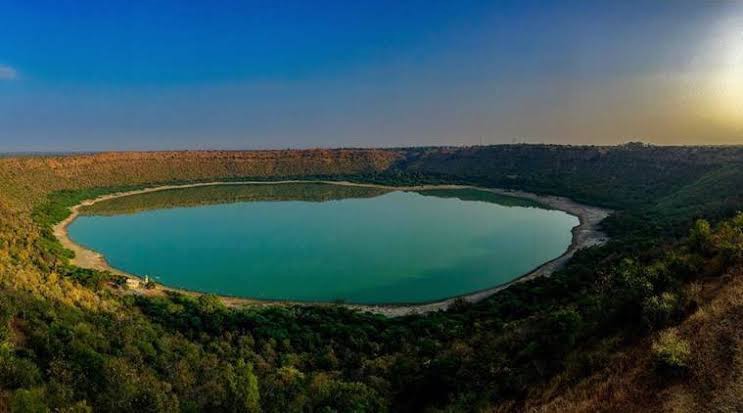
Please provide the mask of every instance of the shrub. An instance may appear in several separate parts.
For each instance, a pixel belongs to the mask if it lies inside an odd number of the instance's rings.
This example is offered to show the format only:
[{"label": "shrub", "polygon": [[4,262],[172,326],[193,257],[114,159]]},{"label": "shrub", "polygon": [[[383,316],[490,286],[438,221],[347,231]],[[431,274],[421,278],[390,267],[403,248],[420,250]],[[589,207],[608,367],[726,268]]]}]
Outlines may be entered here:
[{"label": "shrub", "polygon": [[715,234],[715,242],[723,257],[728,263],[743,260],[743,213],[739,213],[732,219],[721,224]]},{"label": "shrub", "polygon": [[689,343],[680,337],[676,329],[672,328],[662,332],[653,342],[652,349],[656,371],[663,376],[677,376],[682,375],[688,371],[688,362],[691,352]]},{"label": "shrub", "polygon": [[41,374],[37,366],[32,361],[14,356],[7,347],[0,349],[0,387],[13,389],[16,388],[30,386],[37,384],[41,378]]},{"label": "shrub", "polygon": [[472,304],[462,297],[458,297],[449,305],[448,310],[454,312],[458,312],[465,311],[473,306],[472,305]]},{"label": "shrub", "polygon": [[44,401],[44,396],[43,389],[39,388],[32,389],[18,389],[13,395],[10,401],[10,411],[14,413],[45,413],[49,411]]},{"label": "shrub", "polygon": [[125,289],[128,288],[127,285],[127,279],[129,279],[125,276],[117,276],[113,278],[112,282],[116,287]]},{"label": "shrub", "polygon": [[708,254],[711,248],[712,234],[711,226],[707,220],[700,219],[695,222],[690,231],[688,241],[690,246],[699,252]]},{"label": "shrub", "polygon": [[678,297],[675,293],[665,292],[660,295],[655,295],[644,300],[642,306],[642,319],[644,324],[647,329],[652,330],[663,327],[673,320],[680,311],[680,301]]}]

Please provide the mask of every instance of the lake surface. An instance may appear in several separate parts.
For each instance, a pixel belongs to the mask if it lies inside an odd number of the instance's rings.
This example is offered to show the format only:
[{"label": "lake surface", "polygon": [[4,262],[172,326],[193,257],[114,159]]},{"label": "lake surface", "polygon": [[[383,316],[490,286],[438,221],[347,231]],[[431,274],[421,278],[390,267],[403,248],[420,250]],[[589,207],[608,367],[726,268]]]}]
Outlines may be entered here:
[{"label": "lake surface", "polygon": [[474,190],[438,190],[407,192],[324,184],[273,184],[216,186],[172,190],[129,196],[101,202],[82,210],[82,215],[69,226],[69,235],[75,242],[104,254],[111,266],[133,274],[147,275],[168,286],[218,294],[266,299],[306,301],[342,301],[358,303],[407,303],[431,301],[473,292],[506,283],[565,252],[572,239],[571,229],[579,223],[577,218],[561,211],[546,209],[532,202]]}]

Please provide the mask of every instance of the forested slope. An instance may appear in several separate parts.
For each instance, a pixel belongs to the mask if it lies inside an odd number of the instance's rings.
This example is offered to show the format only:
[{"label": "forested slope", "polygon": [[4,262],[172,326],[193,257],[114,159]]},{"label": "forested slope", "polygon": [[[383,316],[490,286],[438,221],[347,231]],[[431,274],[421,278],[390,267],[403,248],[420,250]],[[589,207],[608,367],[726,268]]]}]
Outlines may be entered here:
[{"label": "forested slope", "polygon": [[[741,147],[571,147],[516,145],[492,147],[229,152],[118,153],[48,157],[0,158],[0,410],[31,411],[473,411],[534,409],[587,410],[605,409],[655,411],[660,408],[694,411],[720,390],[715,407],[732,411],[740,405],[741,345],[739,267],[743,259],[743,217],[733,217],[743,204]],[[50,235],[49,225],[64,217],[66,208],[82,200],[107,192],[166,183],[303,177],[398,183],[460,182],[556,194],[619,210],[606,224],[614,239],[608,245],[579,252],[566,267],[552,277],[514,286],[477,305],[458,304],[447,312],[395,319],[356,313],[337,306],[227,309],[215,296],[141,298],[116,287],[111,275],[69,267],[66,253]],[[624,382],[624,392],[656,396],[623,397],[598,391],[619,381],[602,376],[606,363],[620,367],[625,353],[644,370]],[[727,374],[712,374],[716,365],[728,365]],[[586,400],[587,394],[608,394],[604,398]]]}]

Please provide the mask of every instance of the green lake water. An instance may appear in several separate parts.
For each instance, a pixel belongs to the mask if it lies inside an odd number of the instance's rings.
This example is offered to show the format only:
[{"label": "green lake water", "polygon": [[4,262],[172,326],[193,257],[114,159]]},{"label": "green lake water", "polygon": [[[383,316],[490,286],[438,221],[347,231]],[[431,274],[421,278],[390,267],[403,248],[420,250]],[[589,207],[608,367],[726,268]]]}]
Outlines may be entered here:
[{"label": "green lake water", "polygon": [[406,303],[432,301],[485,289],[508,282],[565,252],[579,219],[561,211],[546,209],[531,202],[475,190],[439,190],[407,192],[323,184],[280,184],[214,186],[172,190],[119,198],[91,205],[68,228],[73,241],[104,254],[111,266],[133,274],[146,275],[168,286],[218,294],[265,299],[308,301],[342,301],[358,303]]}]

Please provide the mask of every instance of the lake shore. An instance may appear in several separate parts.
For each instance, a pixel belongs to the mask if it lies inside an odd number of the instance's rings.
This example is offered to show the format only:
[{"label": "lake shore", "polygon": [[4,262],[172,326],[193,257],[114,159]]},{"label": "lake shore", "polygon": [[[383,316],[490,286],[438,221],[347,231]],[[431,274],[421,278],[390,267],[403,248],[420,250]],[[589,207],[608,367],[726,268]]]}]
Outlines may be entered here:
[{"label": "lake shore", "polygon": [[[598,224],[613,211],[581,204],[564,197],[540,195],[522,191],[480,187],[465,185],[443,185],[391,186],[340,181],[306,180],[285,180],[283,181],[248,181],[200,183],[180,185],[168,185],[124,192],[107,194],[97,198],[84,201],[70,208],[70,215],[53,227],[53,232],[64,248],[74,251],[75,257],[70,260],[70,264],[83,268],[106,271],[135,280],[141,278],[110,266],[103,255],[80,245],[70,239],[67,228],[80,215],[80,208],[111,199],[160,191],[219,185],[268,185],[302,183],[316,183],[386,189],[393,191],[415,191],[441,189],[473,189],[508,196],[532,200],[551,208],[558,209],[579,218],[579,224],[572,229],[572,241],[567,250],[560,256],[505,284],[464,295],[430,303],[373,305],[266,301],[246,298],[222,296],[222,300],[228,306],[293,304],[300,305],[342,305],[348,308],[393,317],[424,313],[447,309],[451,304],[460,299],[472,303],[480,301],[512,285],[539,277],[548,276],[565,264],[578,249],[606,243],[607,237],[598,228]],[[152,296],[162,295],[170,291],[191,295],[197,295],[201,293],[158,285],[151,289],[144,288],[140,283],[133,283],[138,285],[128,291],[133,293]]]}]

